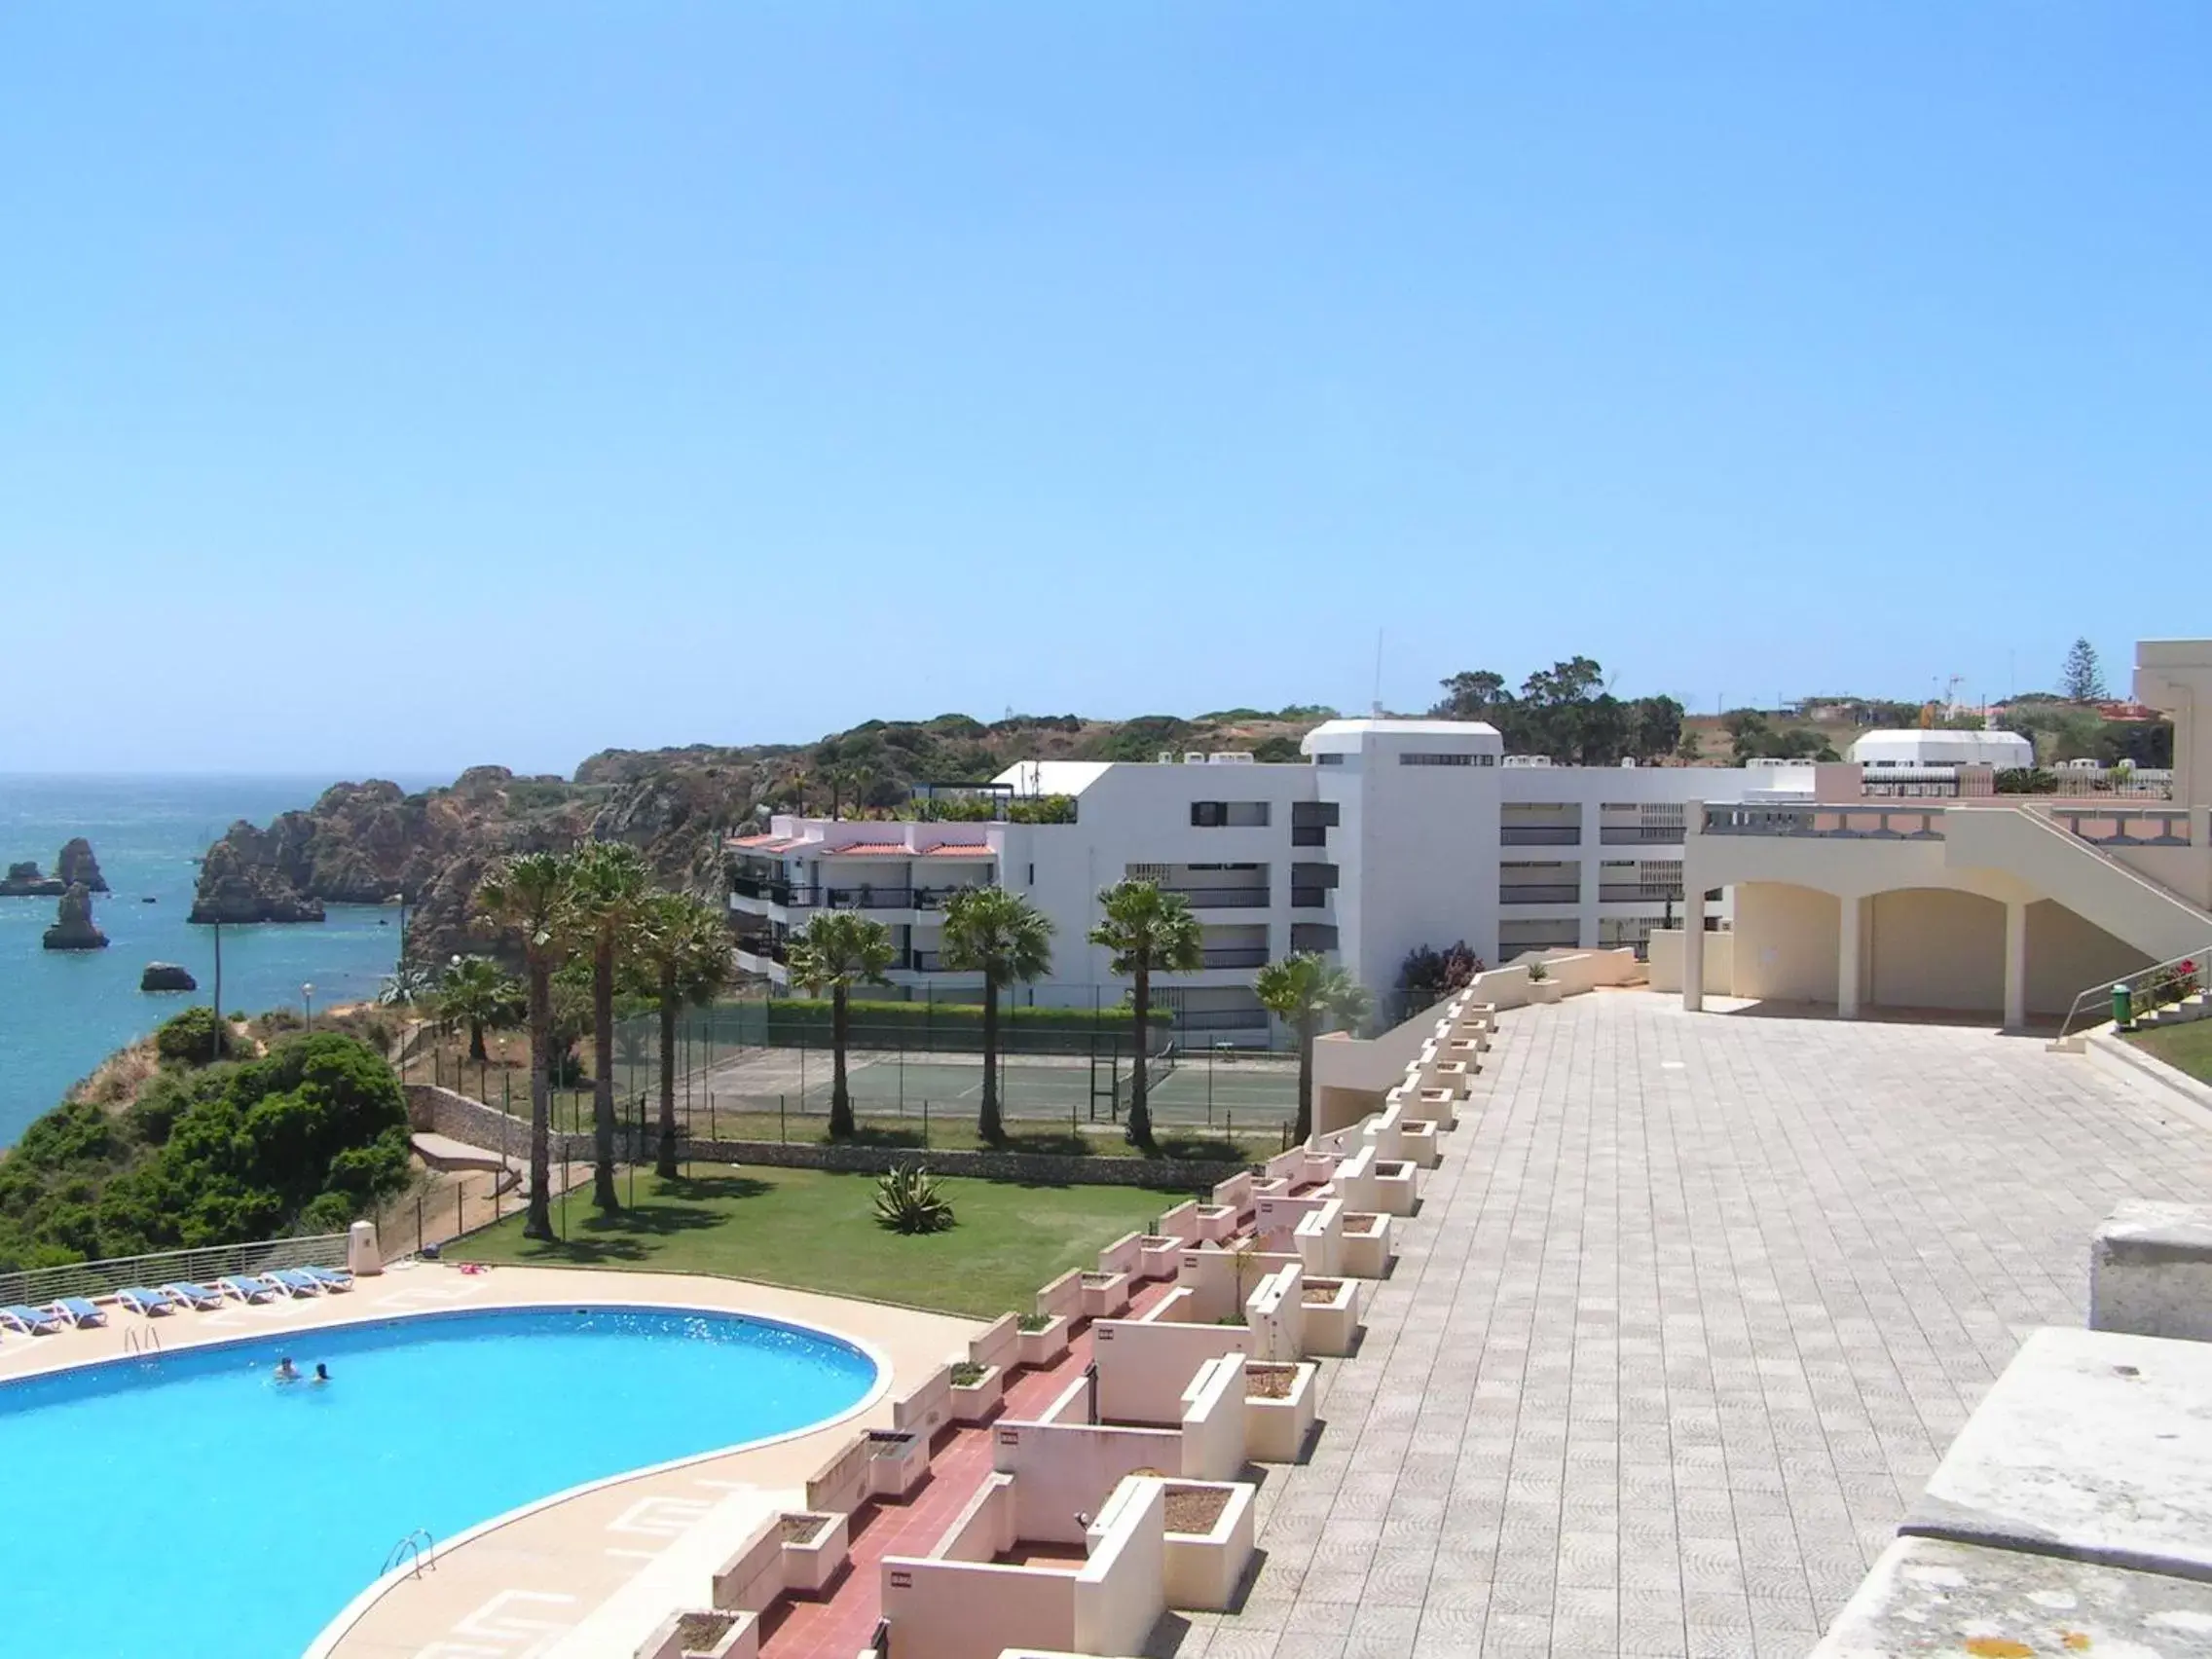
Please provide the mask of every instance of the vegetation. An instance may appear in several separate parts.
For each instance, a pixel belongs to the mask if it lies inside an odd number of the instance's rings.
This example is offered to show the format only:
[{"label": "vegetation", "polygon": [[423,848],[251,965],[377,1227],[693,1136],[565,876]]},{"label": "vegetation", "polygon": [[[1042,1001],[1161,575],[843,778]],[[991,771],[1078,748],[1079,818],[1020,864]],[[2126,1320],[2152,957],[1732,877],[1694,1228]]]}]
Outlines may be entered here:
[{"label": "vegetation", "polygon": [[654,895],[645,906],[638,947],[639,966],[656,1005],[659,1030],[659,1106],[656,1172],[667,1178],[677,1174],[676,1059],[678,1015],[682,1007],[709,1005],[727,983],[733,971],[725,914],[718,905],[690,897],[665,893]]},{"label": "vegetation", "polygon": [[1463,988],[1486,968],[1483,959],[1462,940],[1440,952],[1423,943],[1410,952],[1402,964],[1396,984],[1407,1012],[1428,1006]]},{"label": "vegetation", "polygon": [[530,1036],[532,1119],[529,1190],[522,1231],[527,1237],[541,1241],[553,1238],[550,1211],[550,1061],[554,1032],[552,976],[571,955],[571,943],[563,930],[569,874],[568,861],[549,853],[530,853],[508,859],[489,871],[477,890],[477,901],[488,917],[519,940],[526,964],[526,1013]]},{"label": "vegetation", "polygon": [[1509,753],[1541,753],[1567,764],[1612,765],[1627,757],[1649,763],[1672,756],[1682,738],[1683,708],[1675,699],[1663,695],[1623,701],[1605,689],[1603,669],[1594,659],[1579,655],[1529,676],[1518,695],[1508,690],[1503,677],[1489,670],[1462,672],[1441,682],[1445,695],[1429,712],[1435,718],[1485,720],[1499,729]]},{"label": "vegetation", "polygon": [[983,1080],[977,1133],[994,1146],[1004,1140],[999,1094],[999,999],[1003,986],[1038,980],[1050,973],[1051,923],[1025,900],[1002,887],[965,889],[946,903],[940,953],[948,969],[980,974],[984,979],[981,1022]]},{"label": "vegetation", "polygon": [[211,1007],[194,1007],[179,1014],[158,1027],[154,1037],[156,1051],[161,1060],[193,1065],[209,1064],[218,1057],[218,1044],[222,1055],[231,1055],[235,1046],[233,1033]]},{"label": "vegetation", "polygon": [[972,1360],[959,1360],[949,1366],[949,1381],[954,1387],[971,1388],[980,1383],[988,1374],[988,1368]]},{"label": "vegetation", "polygon": [[1298,1103],[1293,1137],[1302,1142],[1312,1133],[1312,1068],[1314,1045],[1325,1022],[1352,1024],[1368,1016],[1373,1001],[1342,966],[1330,964],[1317,953],[1299,952],[1267,966],[1255,977],[1254,990],[1262,1006],[1294,1028],[1298,1046]]},{"label": "vegetation", "polygon": [[924,1235],[947,1231],[957,1223],[953,1207],[944,1198],[938,1183],[921,1164],[901,1164],[877,1178],[874,1207],[877,1224],[901,1235]]},{"label": "vegetation", "polygon": [[526,1011],[524,987],[488,957],[475,955],[456,957],[443,975],[437,978],[431,997],[441,1028],[448,1033],[465,1029],[469,1041],[468,1057],[481,1065],[489,1062],[484,1034],[488,1028],[510,1028],[522,1022]]},{"label": "vegetation", "polygon": [[961,1217],[957,1229],[932,1235],[900,1235],[873,1225],[874,1179],[868,1175],[763,1168],[706,1170],[687,1180],[654,1181],[633,1207],[616,1215],[572,1214],[566,1241],[530,1241],[513,1219],[450,1251],[475,1260],[710,1273],[988,1318],[1030,1302],[1039,1287],[1070,1269],[1091,1265],[1099,1248],[1135,1228],[1149,1228],[1174,1198],[1142,1189],[1107,1186],[1044,1187],[946,1178],[939,1184]]},{"label": "vegetation", "polygon": [[410,1181],[405,1101],[389,1066],[366,1045],[337,1031],[281,1040],[264,1058],[197,1066],[180,1062],[165,1066],[119,1111],[85,1098],[70,1101],[33,1123],[0,1166],[0,1271],[340,1229]]},{"label": "vegetation", "polygon": [[2065,701],[2076,704],[2089,704],[2104,701],[2109,696],[2096,651],[2086,638],[2078,638],[2070,648],[2061,666],[2058,692]]},{"label": "vegetation", "polygon": [[652,890],[651,875],[641,853],[625,843],[599,841],[583,844],[570,860],[563,921],[592,965],[593,1074],[595,1108],[594,1203],[605,1212],[620,1207],[615,1179],[614,997],[618,971],[646,911]]},{"label": "vegetation", "polygon": [[[1155,881],[1129,879],[1116,884],[1098,894],[1102,919],[1088,934],[1089,942],[1111,951],[1110,972],[1131,978],[1130,1005],[1135,1029],[1150,1028],[1152,973],[1192,973],[1203,967],[1202,931],[1185,897],[1164,893]],[[1134,1044],[1125,1134],[1130,1142],[1150,1154],[1157,1150],[1149,1111],[1147,1044]]]},{"label": "vegetation", "polygon": [[855,1126],[848,1079],[848,991],[858,983],[884,983],[896,954],[889,928],[853,910],[819,911],[792,941],[789,965],[793,982],[816,994],[827,988],[830,994],[833,1071],[830,1132],[833,1139],[850,1138]]},{"label": "vegetation", "polygon": [[1819,732],[1804,725],[1777,730],[1762,711],[1746,708],[1729,712],[1722,719],[1723,728],[1731,741],[1733,757],[1739,765],[1756,757],[1832,761],[1841,758],[1831,743]]}]

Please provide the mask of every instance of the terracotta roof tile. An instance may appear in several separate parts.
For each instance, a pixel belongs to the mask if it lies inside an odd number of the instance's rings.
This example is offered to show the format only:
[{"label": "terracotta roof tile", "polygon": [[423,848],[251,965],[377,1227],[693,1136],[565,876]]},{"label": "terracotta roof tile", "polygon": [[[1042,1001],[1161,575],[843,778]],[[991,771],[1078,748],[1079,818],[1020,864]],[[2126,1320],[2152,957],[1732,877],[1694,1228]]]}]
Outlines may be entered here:
[{"label": "terracotta roof tile", "polygon": [[988,858],[996,856],[995,850],[987,845],[960,844],[947,843],[928,848],[923,856],[934,858]]},{"label": "terracotta roof tile", "polygon": [[911,857],[910,849],[903,842],[863,842],[825,849],[825,856],[851,857]]}]

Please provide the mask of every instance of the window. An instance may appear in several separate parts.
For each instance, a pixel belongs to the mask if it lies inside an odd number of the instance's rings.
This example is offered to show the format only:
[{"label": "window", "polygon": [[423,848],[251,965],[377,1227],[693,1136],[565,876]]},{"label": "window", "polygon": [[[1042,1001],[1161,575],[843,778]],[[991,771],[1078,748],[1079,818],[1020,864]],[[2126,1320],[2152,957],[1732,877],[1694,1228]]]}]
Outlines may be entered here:
[{"label": "window", "polygon": [[1344,765],[1346,756],[1340,753],[1323,752],[1315,755],[1312,759],[1316,765]]},{"label": "window", "polygon": [[1270,803],[1263,801],[1196,801],[1191,803],[1191,823],[1193,827],[1267,827],[1270,822]]},{"label": "window", "polygon": [[1472,755],[1460,754],[1419,752],[1409,752],[1398,755],[1399,764],[1407,766],[1467,766],[1473,764],[1475,758]]}]

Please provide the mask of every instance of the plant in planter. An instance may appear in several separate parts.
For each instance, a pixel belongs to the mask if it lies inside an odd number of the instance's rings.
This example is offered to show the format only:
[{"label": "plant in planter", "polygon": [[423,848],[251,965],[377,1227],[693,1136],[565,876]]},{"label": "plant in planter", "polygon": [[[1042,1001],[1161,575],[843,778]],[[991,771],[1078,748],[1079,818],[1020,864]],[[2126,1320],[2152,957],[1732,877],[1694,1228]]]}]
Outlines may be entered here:
[{"label": "plant in planter", "polygon": [[960,1361],[950,1367],[951,1385],[956,1388],[972,1388],[979,1384],[991,1368],[970,1361]]},{"label": "plant in planter", "polygon": [[786,1587],[793,1591],[819,1595],[828,1589],[849,1555],[849,1521],[845,1515],[822,1513],[790,1513],[779,1518]]},{"label": "plant in planter", "polygon": [[1063,1316],[1030,1313],[1017,1320],[1018,1360],[1022,1365],[1040,1369],[1051,1366],[1066,1351],[1068,1345],[1068,1320]]},{"label": "plant in planter", "polygon": [[1526,965],[1527,980],[1532,985],[1546,982],[1550,977],[1548,967],[1542,958],[1530,958]]},{"label": "plant in planter", "polygon": [[984,1420],[999,1403],[1003,1390],[1003,1375],[998,1367],[981,1365],[970,1360],[953,1362],[950,1368],[952,1417],[957,1421],[975,1423]]},{"label": "plant in planter", "polygon": [[928,1235],[949,1230],[957,1221],[951,1204],[943,1198],[937,1182],[921,1164],[901,1164],[878,1178],[874,1206],[877,1224],[903,1235]]}]

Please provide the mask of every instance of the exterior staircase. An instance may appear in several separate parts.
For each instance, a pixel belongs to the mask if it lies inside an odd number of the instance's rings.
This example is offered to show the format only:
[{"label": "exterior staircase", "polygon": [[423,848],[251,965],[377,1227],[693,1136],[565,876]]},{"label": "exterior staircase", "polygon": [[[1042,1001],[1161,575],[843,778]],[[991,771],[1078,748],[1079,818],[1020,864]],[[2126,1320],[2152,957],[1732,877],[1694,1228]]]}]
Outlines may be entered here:
[{"label": "exterior staircase", "polygon": [[2212,938],[2212,915],[2098,846],[2032,809],[2009,806],[1953,810],[1945,815],[1945,862],[1950,865],[1997,868],[2013,875],[2157,962],[2174,960],[2201,950]]}]

